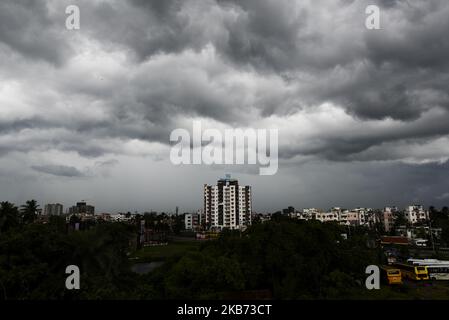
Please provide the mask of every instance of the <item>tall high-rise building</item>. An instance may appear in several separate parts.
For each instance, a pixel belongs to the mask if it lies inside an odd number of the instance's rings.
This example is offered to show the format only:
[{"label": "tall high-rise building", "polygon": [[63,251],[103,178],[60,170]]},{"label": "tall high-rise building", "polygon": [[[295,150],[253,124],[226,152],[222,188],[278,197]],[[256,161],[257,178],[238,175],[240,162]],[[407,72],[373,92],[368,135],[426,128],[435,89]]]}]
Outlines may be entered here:
[{"label": "tall high-rise building", "polygon": [[63,205],[58,203],[54,203],[56,204],[46,204],[44,208],[44,215],[62,215],[63,211]]},{"label": "tall high-rise building", "polygon": [[204,208],[203,223],[209,228],[214,228],[221,229],[225,228],[234,229],[243,229],[251,224],[252,202],[250,186],[240,186],[237,179],[232,179],[230,175],[226,175],[226,177],[218,180],[217,185],[204,185]]}]

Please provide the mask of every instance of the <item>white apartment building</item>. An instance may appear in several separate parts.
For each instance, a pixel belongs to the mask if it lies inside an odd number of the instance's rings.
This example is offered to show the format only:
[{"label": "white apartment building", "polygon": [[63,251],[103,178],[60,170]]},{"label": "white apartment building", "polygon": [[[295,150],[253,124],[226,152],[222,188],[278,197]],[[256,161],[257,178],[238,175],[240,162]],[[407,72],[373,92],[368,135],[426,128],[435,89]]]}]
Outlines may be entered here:
[{"label": "white apartment building", "polygon": [[110,216],[110,220],[115,222],[130,221],[131,219],[131,217],[127,217],[125,213],[119,213],[115,214],[111,214]]},{"label": "white apartment building", "polygon": [[339,213],[337,212],[328,212],[324,213],[320,212],[316,212],[313,219],[318,220],[322,222],[339,221]]},{"label": "white apartment building", "polygon": [[404,215],[406,219],[409,223],[414,224],[418,222],[427,221],[429,218],[429,212],[426,210],[424,210],[422,205],[409,205],[404,211]]},{"label": "white apartment building", "polygon": [[358,223],[358,225],[363,226],[367,226],[374,225],[376,221],[376,217],[373,209],[371,208],[362,208],[358,207],[360,208],[353,209],[350,211],[357,213]]},{"label": "white apartment building", "polygon": [[219,179],[216,185],[204,185],[204,222],[207,227],[221,229],[225,228],[234,229],[243,229],[251,224],[252,207],[251,190],[251,186],[239,186],[237,179],[231,179],[230,175],[226,175],[226,178]]},{"label": "white apartment building", "polygon": [[357,222],[359,226],[369,225],[372,216],[371,213],[372,213],[372,209],[368,208],[359,208],[361,207],[357,208],[350,211],[357,214]]},{"label": "white apartment building", "polygon": [[311,220],[316,214],[320,212],[321,211],[315,208],[305,208],[301,211],[303,212],[296,212],[296,218],[300,220]]},{"label": "white apartment building", "polygon": [[304,208],[302,211],[303,214],[312,216],[312,215],[321,211],[322,210],[320,210],[316,208]]}]

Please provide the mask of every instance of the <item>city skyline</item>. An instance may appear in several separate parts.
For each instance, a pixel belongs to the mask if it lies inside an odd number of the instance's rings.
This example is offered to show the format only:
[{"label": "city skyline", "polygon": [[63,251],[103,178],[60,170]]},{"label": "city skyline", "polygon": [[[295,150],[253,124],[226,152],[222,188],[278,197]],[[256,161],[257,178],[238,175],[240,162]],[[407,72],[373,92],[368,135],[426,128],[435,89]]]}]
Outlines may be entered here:
[{"label": "city skyline", "polygon": [[[4,0],[0,4],[0,200],[20,204],[30,199],[37,199],[42,207],[47,203],[63,203],[65,208],[82,199],[94,204],[98,212],[167,210],[193,212],[202,207],[202,186],[229,172],[244,184],[253,186],[253,210],[257,212],[274,211],[287,206],[329,208],[333,206],[378,208],[387,205],[402,207],[412,203],[441,207],[449,203],[449,97],[446,85],[449,81],[449,46],[447,40],[449,4],[446,0],[298,1],[171,0],[167,1],[113,0],[94,2],[85,0],[41,1],[21,1]],[[202,128],[221,130],[243,128],[279,131],[278,169],[273,176],[260,176],[256,165],[174,165],[170,160],[170,133],[176,129],[190,129],[194,121],[200,121]],[[81,22],[78,30],[66,29],[66,9],[70,4],[79,7]],[[366,9],[371,3],[380,9],[380,30],[366,28]]]},{"label": "city skyline", "polygon": [[[197,213],[201,210],[201,214],[204,214],[204,198],[207,190],[214,187],[213,185],[203,184],[202,206],[191,210],[180,210],[179,206],[175,206],[173,210],[156,210],[152,209],[132,210],[127,209],[121,210],[117,209],[109,210],[97,210],[94,202],[87,202],[84,200],[78,200],[69,204],[62,204],[58,202],[41,202],[37,201],[41,214],[48,215],[53,215],[45,212],[52,212],[54,207],[59,207],[57,215],[69,215],[74,214],[77,212],[70,213],[70,210],[81,204],[88,207],[92,207],[96,215],[107,214],[116,214],[123,213],[139,214],[152,213],[181,214],[181,215],[186,213],[191,214]],[[259,211],[255,210],[249,210],[254,214],[271,214],[288,210],[294,210],[290,213],[304,213],[310,211],[314,211],[322,213],[328,213],[335,210],[342,211],[356,211],[360,209],[367,210],[391,210],[404,211],[411,207],[422,207],[422,209],[428,211],[429,208],[441,209],[449,206],[448,204],[441,207],[431,205],[427,205],[419,203],[408,203],[402,206],[392,203],[378,206],[364,206],[358,205],[354,206],[332,205],[327,207],[311,206],[298,206],[290,204],[286,204],[273,210],[263,210]],[[252,186],[244,186],[249,189],[249,192],[252,200]],[[20,207],[21,203],[12,203]],[[252,208],[253,204],[251,199],[250,207]],[[223,180],[227,178],[219,178]]]}]

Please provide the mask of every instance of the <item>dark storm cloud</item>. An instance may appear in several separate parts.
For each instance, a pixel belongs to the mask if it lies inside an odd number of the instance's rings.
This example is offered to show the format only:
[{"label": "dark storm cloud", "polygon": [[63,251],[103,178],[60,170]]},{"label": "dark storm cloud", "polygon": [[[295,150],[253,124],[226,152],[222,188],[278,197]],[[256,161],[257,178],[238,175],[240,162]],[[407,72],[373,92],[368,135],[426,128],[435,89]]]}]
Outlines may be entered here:
[{"label": "dark storm cloud", "polygon": [[[298,60],[297,55],[300,57],[303,55],[298,46],[298,37],[300,34],[300,30],[304,28],[309,18],[305,9],[295,14],[294,1],[287,1],[281,6],[271,1],[219,1],[224,5],[231,5],[243,10],[236,22],[228,26],[229,36],[229,40],[223,51],[235,61],[241,63],[249,63],[261,67],[267,67],[279,70],[294,67],[294,63]],[[313,41],[313,37],[309,38],[305,36],[302,40],[306,46],[308,41]]]},{"label": "dark storm cloud", "polygon": [[436,107],[440,107],[449,110],[449,96],[443,84],[449,82],[449,74],[446,69],[438,70],[414,69],[408,70],[393,64],[385,64],[381,66],[365,63],[362,68],[355,71],[348,80],[344,80],[337,84],[332,84],[323,90],[323,97],[337,103],[356,116],[366,119],[379,119],[390,118],[407,121],[419,118],[422,113]]},{"label": "dark storm cloud", "polygon": [[[262,75],[267,72],[284,73],[292,81],[302,81],[294,76],[295,71],[320,75],[314,80],[313,87],[297,92],[311,105],[328,101],[334,101],[356,116],[368,119],[392,118],[406,121],[417,118],[425,111],[434,107],[448,107],[448,99],[445,86],[440,85],[447,82],[449,47],[446,36],[449,25],[449,4],[445,1],[380,1],[383,27],[381,31],[364,30],[365,15],[363,2],[340,1],[337,5],[328,5],[320,1],[309,6],[295,1],[276,2],[272,1],[238,1],[224,0],[210,6],[211,1],[200,2],[190,1],[170,1],[158,6],[154,2],[132,1],[133,6],[142,8],[148,15],[150,21],[157,21],[157,25],[149,22],[155,28],[138,42],[126,42],[142,59],[159,52],[178,52],[187,48],[199,49],[209,42],[224,56],[237,65],[255,67]],[[212,7],[220,12],[219,18],[215,23],[222,32],[210,33],[193,27],[195,18],[199,19],[199,9],[188,15],[183,13],[198,5],[205,15],[213,13]],[[282,111],[282,107],[262,104],[257,106],[265,117]],[[332,79],[333,84],[326,87],[326,79],[339,67],[346,73],[347,79]],[[355,7],[355,12],[343,14],[346,20],[332,21],[332,17],[340,12],[348,11]],[[204,113],[207,109],[200,103],[196,104],[198,113]],[[158,108],[167,109],[164,105],[150,106],[150,112]],[[319,21],[328,22],[332,25],[321,25]],[[152,99],[154,105],[162,99]],[[206,105],[212,105],[211,101],[206,101]],[[296,108],[304,107],[298,103]],[[422,92],[427,93],[420,98]],[[215,117],[213,113],[207,116]]]},{"label": "dark storm cloud", "polygon": [[[444,84],[448,81],[447,60],[449,49],[445,35],[449,23],[448,19],[441,19],[448,11],[448,4],[444,1],[413,2],[403,1],[378,1],[382,6],[383,30],[371,32],[364,29],[364,5],[359,2],[341,1],[330,5],[322,0],[310,5],[295,1],[278,2],[266,0],[234,1],[134,1],[124,2],[103,2],[75,1],[81,8],[83,28],[79,33],[100,42],[108,49],[116,45],[130,49],[139,58],[135,67],[142,69],[124,83],[116,82],[103,88],[82,82],[64,86],[68,94],[75,88],[79,93],[104,100],[109,117],[101,120],[78,119],[71,121],[37,118],[21,119],[3,125],[10,130],[37,127],[62,127],[92,137],[114,137],[166,142],[168,129],[174,126],[173,115],[201,116],[232,124],[242,122],[241,108],[257,108],[263,118],[276,115],[285,116],[300,109],[309,108],[329,101],[362,119],[394,119],[408,121],[419,119],[422,113],[436,107],[448,108],[449,100]],[[26,1],[16,2],[2,2],[2,12],[0,40],[27,57],[59,62],[71,56],[66,54],[68,41],[62,13],[66,2],[59,3],[52,10],[42,2],[31,2],[32,7],[25,6]],[[255,103],[244,103],[238,95],[234,101],[227,91],[220,88],[212,68],[193,59],[204,59],[201,55],[186,59],[185,64],[177,62],[186,50],[193,49],[193,54],[200,52],[207,44],[211,44],[216,52],[216,59],[223,58],[225,62],[219,69],[250,70],[262,76],[281,76],[286,85],[297,86],[286,94],[281,93],[276,97],[264,97],[265,92],[256,94]],[[367,144],[349,140],[337,144],[332,138],[327,145],[336,147],[330,153],[364,150],[362,146],[376,144],[375,137],[369,137]],[[151,65],[151,61],[165,56],[174,58],[158,65]],[[102,154],[101,148],[96,152],[87,148],[82,154]],[[302,80],[298,73],[307,75],[307,82]],[[331,19],[340,15],[338,22]],[[383,139],[394,139],[393,135]]]},{"label": "dark storm cloud", "polygon": [[24,0],[10,1],[8,0],[0,2],[0,41],[8,46],[13,50],[31,59],[40,59],[47,62],[58,65],[62,64],[70,51],[70,47],[66,39],[61,31],[61,26],[65,20],[52,16],[45,0]]},{"label": "dark storm cloud", "polygon": [[[356,161],[399,160],[408,156],[413,158],[419,146],[425,149],[433,142],[449,135],[449,129],[447,125],[449,121],[449,114],[442,110],[428,114],[422,118],[409,122],[395,121],[387,125],[378,123],[380,121],[346,123],[344,120],[342,127],[335,130],[323,127],[321,132],[304,144],[291,144],[281,146],[279,153],[282,157],[288,159],[299,155],[312,156],[334,161]],[[439,159],[437,155],[448,155],[449,148],[439,148],[433,152],[434,159]],[[407,145],[412,145],[416,148],[407,149]],[[433,158],[429,154],[429,159]]]},{"label": "dark storm cloud", "polygon": [[[445,163],[449,155],[447,144],[449,133],[449,69],[447,32],[449,28],[449,2],[442,0],[312,1],[236,0],[98,1],[77,0],[51,1],[4,1],[0,3],[0,161],[3,166],[17,169],[22,165],[34,171],[62,177],[104,177],[130,160],[109,160],[104,157],[150,155],[161,158],[168,145],[170,131],[180,127],[190,129],[192,119],[202,118],[209,127],[255,127],[280,129],[280,156],[285,165],[294,168],[309,161],[339,166],[330,176],[337,177],[352,164],[359,164],[358,172],[369,172],[370,165],[381,163],[395,163],[386,171],[404,188],[420,181],[429,186],[427,191],[410,190],[428,198],[442,183],[431,184],[432,177],[441,177],[446,167],[437,164]],[[81,8],[81,30],[71,32],[65,29],[65,6],[75,4]],[[381,9],[381,30],[366,30],[365,25],[365,9],[368,4],[378,4]],[[65,165],[34,165],[53,162]],[[445,191],[433,196],[443,199]],[[85,161],[81,172],[78,161]]]},{"label": "dark storm cloud", "polygon": [[32,169],[36,170],[36,171],[52,175],[66,177],[83,177],[86,175],[77,169],[77,168],[69,166],[61,165],[38,165],[36,166],[32,166]]}]

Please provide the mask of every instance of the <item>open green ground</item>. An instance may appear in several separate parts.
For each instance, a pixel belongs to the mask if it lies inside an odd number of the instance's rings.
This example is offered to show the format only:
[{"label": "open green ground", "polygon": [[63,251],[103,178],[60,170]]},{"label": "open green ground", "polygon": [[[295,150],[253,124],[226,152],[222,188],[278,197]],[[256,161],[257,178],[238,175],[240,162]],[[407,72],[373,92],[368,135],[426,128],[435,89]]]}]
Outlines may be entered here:
[{"label": "open green ground", "polygon": [[[358,295],[353,296],[348,299],[389,300],[449,300],[449,281],[430,281],[426,283],[420,282],[406,281],[402,286],[392,287],[382,284],[380,290],[361,290]],[[196,240],[183,240],[177,239],[164,246],[148,246],[134,252],[130,256],[136,263],[160,261],[165,261],[171,258],[180,257],[187,252],[198,250],[200,246],[203,242]]]},{"label": "open green ground", "polygon": [[135,259],[136,262],[140,262],[163,261],[173,257],[177,257],[181,256],[187,252],[197,250],[203,241],[193,240],[191,241],[181,241],[169,242],[169,244],[164,246],[151,246],[145,247],[132,253],[130,257],[131,259]]}]

